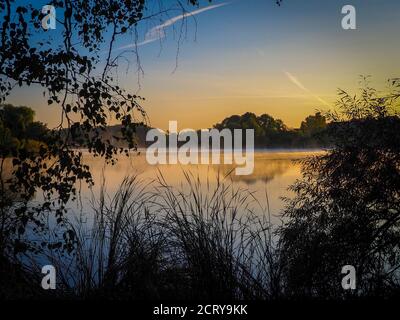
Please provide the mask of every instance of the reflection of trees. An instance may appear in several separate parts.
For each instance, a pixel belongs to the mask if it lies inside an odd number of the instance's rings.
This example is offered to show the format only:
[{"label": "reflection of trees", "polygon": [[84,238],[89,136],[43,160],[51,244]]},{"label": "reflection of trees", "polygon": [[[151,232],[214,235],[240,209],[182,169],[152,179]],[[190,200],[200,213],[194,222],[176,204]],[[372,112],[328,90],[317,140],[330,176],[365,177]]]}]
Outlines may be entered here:
[{"label": "reflection of trees", "polygon": [[287,295],[338,297],[345,295],[341,285],[341,268],[345,265],[353,265],[357,272],[357,294],[377,295],[388,296],[400,287],[400,119],[392,110],[398,96],[378,97],[373,89],[367,88],[362,91],[361,98],[354,98],[342,91],[339,107],[344,117],[340,117],[336,114],[329,114],[336,123],[329,127],[336,147],[326,155],[304,161],[303,178],[291,187],[297,196],[288,202],[284,213],[288,220],[281,230],[282,261],[286,269],[285,276]]},{"label": "reflection of trees", "polygon": [[[287,159],[281,159],[277,160],[271,159],[267,159],[263,161],[259,160],[255,162],[254,170],[252,174],[247,176],[243,175],[238,175],[232,174],[231,179],[236,182],[243,182],[249,185],[258,182],[264,182],[266,183],[274,179],[274,178],[282,175],[293,166],[293,160]],[[221,165],[224,175],[226,175],[233,171],[238,165]]]}]

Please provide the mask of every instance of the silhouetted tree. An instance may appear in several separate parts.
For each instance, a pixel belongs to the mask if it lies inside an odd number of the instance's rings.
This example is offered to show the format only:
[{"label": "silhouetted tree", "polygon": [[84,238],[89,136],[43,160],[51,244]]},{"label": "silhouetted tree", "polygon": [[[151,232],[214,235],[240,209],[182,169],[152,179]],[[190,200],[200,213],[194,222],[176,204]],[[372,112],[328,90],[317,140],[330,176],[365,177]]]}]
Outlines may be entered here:
[{"label": "silhouetted tree", "polygon": [[326,118],[319,112],[318,112],[314,115],[308,116],[301,124],[300,129],[304,135],[309,136],[315,135],[315,134],[319,133],[325,129],[327,125]]},{"label": "silhouetted tree", "polygon": [[38,153],[41,145],[46,143],[50,133],[47,127],[43,123],[34,121],[35,112],[31,108],[23,106],[15,107],[12,105],[9,104],[5,105],[0,105],[0,126],[1,138],[0,142],[1,158],[9,156],[18,157],[19,152],[30,152],[30,151]]},{"label": "silhouetted tree", "polygon": [[[4,229],[0,230],[0,257],[3,253],[5,236],[14,241],[9,246],[17,253],[33,247],[34,243],[23,243],[21,239],[28,224],[32,223],[31,232],[42,229],[41,214],[45,211],[53,211],[59,224],[64,222],[65,204],[76,196],[76,181],[83,181],[93,184],[90,168],[82,162],[82,151],[75,149],[75,140],[79,139],[79,146],[86,148],[92,155],[104,157],[108,163],[115,163],[117,153],[126,153],[135,146],[133,138],[137,125],[147,121],[146,114],[141,105],[142,98],[121,88],[117,82],[116,69],[123,54],[114,54],[113,50],[118,39],[129,34],[136,35],[138,26],[143,22],[158,17],[163,10],[150,11],[146,4],[152,1],[138,0],[112,0],[108,1],[86,0],[50,0],[47,4],[55,7],[57,14],[56,30],[44,30],[41,25],[44,15],[35,3],[20,2],[16,0],[0,0],[0,103],[4,103],[12,90],[17,87],[35,86],[38,90],[42,90],[49,106],[61,108],[60,125],[46,138],[46,144],[36,143],[35,138],[43,134],[44,126],[36,122],[25,125],[32,116],[29,110],[21,109],[23,116],[13,121],[8,113],[0,122],[1,174],[7,160],[11,160],[12,174],[8,181],[1,181],[0,216],[2,222],[7,221],[7,234],[1,233]],[[119,138],[127,142],[128,148],[118,147],[108,139],[102,139],[102,135],[111,120],[121,123]],[[45,201],[37,208],[28,202],[39,188],[43,193]],[[63,249],[72,250],[75,236],[69,229],[65,231]],[[187,0],[187,5],[197,5],[211,1]],[[12,159],[4,159],[10,154],[9,146],[18,151]],[[175,1],[182,11],[187,12],[183,1]],[[10,202],[17,197],[6,196],[6,190],[18,196],[18,201]],[[134,57],[139,60],[138,48],[133,48]],[[50,246],[61,247],[60,243],[46,244]],[[29,148],[21,147],[22,138]],[[161,1],[153,2],[161,5]],[[33,139],[26,139],[30,135]]]},{"label": "silhouetted tree", "polygon": [[[291,188],[295,195],[294,199],[287,199],[287,205],[284,211],[285,223],[280,232],[280,242],[283,262],[285,269],[286,294],[291,295],[311,297],[339,298],[348,295],[376,295],[389,296],[400,289],[400,119],[396,111],[399,83],[395,79],[392,93],[382,96],[366,84],[359,97],[354,97],[344,91],[339,91],[338,112],[327,112],[326,117],[334,122],[327,128],[334,144],[333,149],[324,155],[306,160],[303,164],[303,178],[295,183]],[[357,273],[357,291],[349,293],[345,292],[341,285],[341,268],[346,265],[354,265]]]},{"label": "silhouetted tree", "polygon": [[327,126],[325,117],[318,113],[314,116],[307,117],[305,121],[302,122],[302,129],[290,129],[279,119],[275,119],[271,116],[267,114],[264,114],[257,116],[253,113],[248,112],[240,116],[235,115],[225,118],[222,122],[215,125],[214,127],[220,130],[227,128],[231,130],[238,129],[254,129],[255,143],[257,147],[286,147],[290,148],[313,147],[319,147],[327,145],[326,136],[326,126]]},{"label": "silhouetted tree", "polygon": [[[75,197],[76,191],[75,182],[81,180],[92,183],[90,168],[82,163],[82,152],[73,148],[75,137],[83,138],[79,143],[94,155],[104,157],[109,163],[114,163],[116,155],[135,147],[133,137],[137,123],[146,122],[146,115],[139,103],[142,98],[127,92],[117,84],[114,72],[122,55],[113,53],[114,45],[119,38],[128,34],[136,34],[138,25],[142,22],[156,17],[161,12],[151,12],[145,8],[148,1],[140,0],[116,0],[106,1],[84,0],[51,0],[47,4],[55,7],[57,15],[56,30],[44,30],[42,26],[43,12],[33,3],[29,4],[13,0],[0,0],[0,103],[3,103],[13,88],[34,85],[46,95],[49,106],[60,106],[62,113],[58,130],[54,130],[47,144],[39,145],[32,141],[26,141],[34,150],[22,149],[17,145],[13,146],[19,149],[18,156],[12,161],[13,171],[12,178],[5,182],[27,202],[39,188],[43,191],[45,201],[39,208],[29,209],[27,203],[21,205],[16,213],[20,218],[21,225],[14,228],[22,233],[26,226],[40,211],[49,210],[53,205],[58,222],[62,222],[66,203]],[[37,124],[33,127],[21,127],[30,121],[24,118],[13,119],[14,113],[5,112],[4,122],[0,126],[2,147],[10,143],[15,132],[18,132],[18,139],[28,132],[35,136],[44,128]],[[119,137],[127,141],[128,148],[117,147],[108,140],[101,139],[101,133],[105,131],[110,120],[115,120],[121,124]],[[17,112],[19,117],[33,117],[32,111],[25,109],[26,113]],[[189,0],[188,5],[198,5],[201,1]],[[184,5],[177,1],[181,10],[185,11]],[[3,156],[9,153],[2,149]],[[133,49],[138,59],[137,49]]]}]

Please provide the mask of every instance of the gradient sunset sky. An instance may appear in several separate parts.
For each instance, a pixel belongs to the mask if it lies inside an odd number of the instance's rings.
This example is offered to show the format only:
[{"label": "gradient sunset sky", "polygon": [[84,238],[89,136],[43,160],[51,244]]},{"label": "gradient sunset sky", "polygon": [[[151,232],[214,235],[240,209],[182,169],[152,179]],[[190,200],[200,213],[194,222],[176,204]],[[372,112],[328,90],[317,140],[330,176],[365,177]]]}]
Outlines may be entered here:
[{"label": "gradient sunset sky", "polygon": [[[179,46],[178,39],[182,21],[178,10],[169,14],[164,20],[143,25],[139,31],[140,55],[144,76],[140,78],[140,91],[133,54],[125,54],[133,61],[128,70],[125,64],[121,65],[118,80],[123,87],[146,98],[144,105],[153,127],[167,128],[169,120],[177,120],[180,128],[208,128],[230,115],[249,111],[257,114],[266,113],[281,119],[290,127],[298,127],[303,119],[317,109],[326,109],[333,105],[338,87],[356,92],[360,75],[371,75],[375,86],[383,90],[386,79],[400,76],[400,0],[394,0],[284,0],[281,7],[276,6],[274,0],[241,0],[219,1],[215,0],[210,4],[203,0],[199,8],[191,8],[195,15],[195,19],[188,17],[184,26],[185,38]],[[56,106],[47,106],[40,89],[33,87],[15,90],[7,101],[17,105],[26,105],[35,109],[38,119],[53,127],[59,122],[59,112]],[[341,25],[341,9],[347,3],[357,8],[357,30],[342,30]],[[133,43],[133,37],[126,37],[117,44],[117,48],[127,48]],[[162,1],[165,6],[172,5],[172,1]],[[179,47],[178,66],[175,71],[178,47]]]}]

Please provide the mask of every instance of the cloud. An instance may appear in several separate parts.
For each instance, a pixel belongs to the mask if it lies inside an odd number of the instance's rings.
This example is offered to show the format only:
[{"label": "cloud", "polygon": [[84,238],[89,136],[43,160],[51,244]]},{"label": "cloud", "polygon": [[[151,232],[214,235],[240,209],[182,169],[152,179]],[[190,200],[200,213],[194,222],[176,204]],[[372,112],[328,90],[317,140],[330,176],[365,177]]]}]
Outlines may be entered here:
[{"label": "cloud", "polygon": [[190,12],[186,12],[182,14],[169,19],[163,23],[152,28],[146,33],[144,41],[137,43],[131,44],[117,48],[116,50],[126,49],[144,45],[161,39],[166,36],[165,32],[165,28],[169,27],[179,21],[188,17],[192,17],[201,13],[221,7],[230,3],[228,2],[212,5],[202,8]]},{"label": "cloud", "polygon": [[327,106],[330,106],[330,104],[318,96],[313,93],[302,84],[295,76],[290,73],[286,71],[284,71],[285,74],[292,83],[293,83],[299,88],[305,92],[322,103]]}]

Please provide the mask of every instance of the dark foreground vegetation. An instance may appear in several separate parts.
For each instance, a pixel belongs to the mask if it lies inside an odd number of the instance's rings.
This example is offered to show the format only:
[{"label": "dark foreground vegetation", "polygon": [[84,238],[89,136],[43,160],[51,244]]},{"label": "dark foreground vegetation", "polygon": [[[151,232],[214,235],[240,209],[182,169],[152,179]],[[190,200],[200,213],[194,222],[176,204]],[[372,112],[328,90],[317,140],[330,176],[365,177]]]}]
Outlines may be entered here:
[{"label": "dark foreground vegetation", "polygon": [[[382,96],[367,86],[357,98],[341,92],[337,112],[325,114],[331,122],[329,135],[334,138],[334,147],[324,155],[308,159],[303,162],[303,178],[290,187],[296,195],[286,201],[283,224],[277,228],[269,223],[268,203],[257,203],[248,191],[235,189],[227,176],[221,179],[215,189],[203,190],[197,177],[187,174],[184,186],[180,189],[171,188],[161,174],[157,182],[147,186],[137,177],[126,177],[117,193],[108,201],[106,195],[106,181],[100,198],[93,201],[94,218],[84,223],[65,215],[54,223],[43,223],[55,216],[53,211],[32,213],[28,220],[26,214],[30,203],[13,199],[2,202],[0,244],[1,251],[0,294],[3,299],[28,298],[41,299],[143,299],[192,300],[196,299],[267,300],[308,298],[313,299],[343,299],[369,297],[392,298],[400,294],[400,118],[396,112],[399,83],[393,80],[393,92]],[[53,264],[57,271],[57,289],[50,292],[40,288],[41,266],[46,263]],[[356,269],[357,285],[355,290],[343,290],[341,269],[345,265],[353,265]]]},{"label": "dark foreground vegetation", "polygon": [[[68,131],[59,130],[43,142],[43,126],[33,123],[29,110],[19,109],[29,126],[19,126],[19,118],[6,119],[13,113],[3,113],[0,126],[2,151],[0,171],[2,179],[8,165],[13,173],[0,181],[0,298],[5,299],[183,299],[258,299],[263,300],[300,298],[338,299],[378,296],[387,298],[399,295],[400,267],[400,210],[399,117],[395,110],[399,96],[399,79],[391,81],[394,90],[382,96],[367,86],[357,99],[341,91],[337,114],[317,115],[305,121],[298,133],[287,130],[281,122],[264,115],[258,117],[251,114],[230,117],[217,126],[224,128],[255,128],[257,145],[313,140],[313,126],[319,132],[322,116],[332,123],[327,127],[332,148],[326,155],[304,161],[303,179],[292,186],[295,196],[287,201],[284,224],[275,230],[269,223],[267,204],[257,204],[266,214],[253,211],[257,206],[248,192],[234,189],[228,180],[221,181],[216,190],[202,191],[196,178],[188,176],[183,190],[172,190],[162,176],[155,185],[145,186],[135,178],[127,178],[110,201],[104,195],[92,203],[97,213],[86,223],[69,215],[67,204],[76,199],[78,182],[93,184],[90,168],[82,162],[82,152],[76,149],[76,140],[94,156],[100,156],[113,165],[117,155],[135,147],[134,134],[138,123],[146,123],[147,117],[141,105],[143,99],[121,88],[115,76],[121,56],[113,54],[114,44],[125,35],[137,32],[137,26],[152,20],[167,20],[168,14],[155,5],[154,13],[146,10],[147,0],[105,1],[84,0],[50,1],[63,21],[57,24],[57,37],[51,41],[41,24],[44,14],[34,5],[12,0],[0,0],[0,102],[4,103],[15,88],[35,86],[44,93],[49,106],[57,106],[61,112],[60,128],[69,127]],[[57,269],[57,285],[55,290],[43,290],[40,286],[42,264],[52,263]],[[357,288],[351,292],[341,288],[341,267],[352,264],[357,270]],[[120,136],[127,146],[120,146],[110,139],[103,140],[101,134],[107,130],[110,119],[118,120]],[[30,200],[39,191],[43,194],[44,202],[37,206]],[[188,8],[208,1],[188,0]],[[180,0],[176,2],[184,13],[188,12]]]}]

